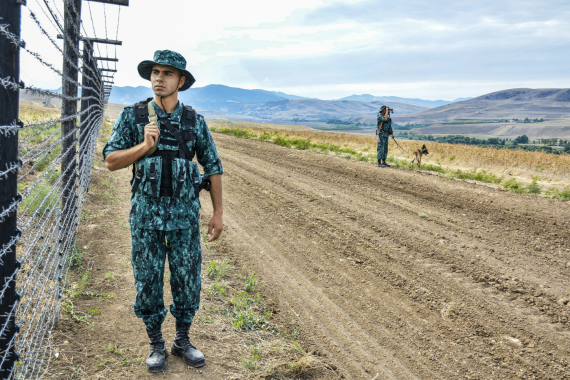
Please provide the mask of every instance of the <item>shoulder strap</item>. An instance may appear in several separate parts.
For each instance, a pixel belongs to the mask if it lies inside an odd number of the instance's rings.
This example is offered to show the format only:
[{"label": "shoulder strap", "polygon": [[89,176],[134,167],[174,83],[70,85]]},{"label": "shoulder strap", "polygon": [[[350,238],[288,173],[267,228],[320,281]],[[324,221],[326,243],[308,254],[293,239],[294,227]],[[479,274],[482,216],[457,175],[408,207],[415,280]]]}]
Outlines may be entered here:
[{"label": "shoulder strap", "polygon": [[148,105],[153,106],[149,104],[152,99],[153,98],[149,98],[147,99],[142,101],[135,104],[134,108],[135,114],[135,120],[136,124],[148,124],[149,120],[149,109]]},{"label": "shoulder strap", "polygon": [[197,116],[196,112],[192,107],[188,105],[184,105],[184,110],[182,118],[182,124],[192,129],[196,127],[196,120]]}]

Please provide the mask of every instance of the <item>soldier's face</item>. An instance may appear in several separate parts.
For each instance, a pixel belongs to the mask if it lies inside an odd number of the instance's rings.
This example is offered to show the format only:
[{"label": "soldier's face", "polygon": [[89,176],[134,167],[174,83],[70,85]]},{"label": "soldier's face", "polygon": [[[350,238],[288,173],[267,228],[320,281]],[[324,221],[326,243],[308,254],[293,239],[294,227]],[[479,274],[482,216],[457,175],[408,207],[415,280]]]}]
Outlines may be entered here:
[{"label": "soldier's face", "polygon": [[166,97],[171,95],[177,91],[184,83],[186,78],[180,75],[180,71],[170,66],[154,65],[152,70],[150,79],[154,93],[159,96]]}]

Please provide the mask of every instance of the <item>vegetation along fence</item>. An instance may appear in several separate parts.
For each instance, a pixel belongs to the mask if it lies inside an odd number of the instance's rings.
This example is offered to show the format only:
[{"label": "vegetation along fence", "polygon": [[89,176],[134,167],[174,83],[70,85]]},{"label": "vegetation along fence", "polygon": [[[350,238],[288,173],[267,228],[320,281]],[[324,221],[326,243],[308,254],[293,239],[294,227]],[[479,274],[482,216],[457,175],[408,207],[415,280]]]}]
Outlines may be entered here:
[{"label": "vegetation along fence", "polygon": [[[87,193],[94,156],[95,145],[115,73],[116,49],[120,15],[120,9],[117,13],[115,40],[108,39],[106,4],[128,5],[128,0],[90,0],[104,4],[87,4],[93,36],[89,37],[81,17],[82,0],[37,0],[32,4],[22,0],[3,0],[0,9],[0,379],[26,379],[39,377],[46,357],[51,331],[59,313],[60,300],[75,250],[75,236],[83,202]],[[23,83],[20,79],[20,53],[30,61],[61,80],[61,90],[46,90]],[[25,115],[20,114],[20,94],[44,98],[44,105],[53,107],[53,111],[40,115],[53,115],[46,120],[30,111]],[[32,47],[23,40],[20,33],[22,16],[28,16],[32,30],[25,30],[34,42]],[[94,16],[105,29],[105,38],[97,38]],[[109,45],[115,45],[115,58],[108,57]],[[106,57],[101,56],[101,47],[105,47]]]}]

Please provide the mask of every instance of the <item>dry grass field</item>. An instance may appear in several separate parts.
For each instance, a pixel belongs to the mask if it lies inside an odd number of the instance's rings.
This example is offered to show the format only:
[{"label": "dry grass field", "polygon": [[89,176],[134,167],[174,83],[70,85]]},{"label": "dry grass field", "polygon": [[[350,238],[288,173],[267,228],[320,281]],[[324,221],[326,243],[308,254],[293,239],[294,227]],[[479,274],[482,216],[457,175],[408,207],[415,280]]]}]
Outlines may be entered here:
[{"label": "dry grass field", "polygon": [[[514,184],[516,192],[520,189],[516,186],[527,186],[533,183],[542,188],[544,195],[558,194],[570,185],[570,154],[556,155],[540,152],[530,152],[519,150],[486,148],[474,146],[429,142],[427,146],[430,154],[422,159],[423,168],[436,172],[453,174],[456,178],[481,180],[481,175],[469,175],[464,173],[486,173],[491,175],[490,180],[482,180],[496,185],[507,183],[506,188]],[[231,132],[231,128],[262,140],[273,140],[277,137],[293,140],[305,141],[317,146],[312,148],[339,154],[364,161],[375,162],[376,156],[376,137],[345,133],[333,133],[285,130],[280,130],[274,126],[262,129],[256,124],[232,122],[232,128],[225,127],[226,132]],[[409,154],[424,143],[406,140],[398,141],[399,147],[390,138],[389,147],[389,158],[395,166],[408,167],[411,159]],[[311,148],[309,145],[301,143],[303,149]],[[213,129],[223,131],[224,127],[213,127]]]}]

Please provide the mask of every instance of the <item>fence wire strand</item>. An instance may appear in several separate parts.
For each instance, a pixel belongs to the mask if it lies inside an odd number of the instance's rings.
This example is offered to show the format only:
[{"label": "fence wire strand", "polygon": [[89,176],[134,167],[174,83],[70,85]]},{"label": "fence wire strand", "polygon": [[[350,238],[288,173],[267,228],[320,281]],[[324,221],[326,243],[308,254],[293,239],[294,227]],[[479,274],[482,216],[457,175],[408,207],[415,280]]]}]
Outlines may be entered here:
[{"label": "fence wire strand", "polygon": [[[103,88],[102,74],[96,63],[81,54],[73,43],[67,55],[53,36],[60,32],[66,42],[73,42],[72,35],[63,28],[63,16],[52,0],[36,0],[35,4],[41,11],[28,10],[30,18],[49,43],[39,47],[53,49],[91,85],[82,85],[80,81],[66,76],[60,68],[61,62],[51,63],[38,52],[28,48],[23,40],[8,30],[8,24],[0,24],[0,36],[26,52],[65,83],[71,83],[79,89],[81,95],[71,96],[25,84],[8,76],[0,77],[0,86],[9,91],[20,91],[68,102],[82,102],[83,108],[72,115],[57,116],[52,113],[43,118],[24,121],[16,120],[0,126],[0,134],[9,135],[18,134],[18,161],[0,164],[0,183],[10,175],[18,175],[18,190],[21,194],[0,211],[0,223],[7,217],[16,213],[19,232],[0,248],[0,265],[4,264],[4,258],[15,249],[19,263],[12,275],[6,278],[0,293],[1,300],[15,280],[19,300],[12,305],[4,321],[9,321],[13,315],[21,330],[11,338],[10,345],[21,355],[9,374],[16,379],[36,379],[42,377],[42,367],[49,356],[47,352],[53,329],[60,312],[61,299],[65,291],[70,267],[77,261],[76,232],[82,213],[82,207],[86,198],[95,155],[95,148],[103,120],[107,97]],[[74,23],[72,34],[88,38],[84,25]],[[77,120],[75,127],[62,134],[61,123]],[[10,325],[6,322],[0,326],[0,340],[7,335]],[[11,351],[0,352],[0,366],[10,359]],[[90,5],[89,11],[95,39],[96,32]],[[104,7],[105,36],[107,37],[107,13]],[[117,20],[116,38],[118,37],[120,10]],[[91,47],[91,54],[96,48],[101,56],[99,45]],[[64,3],[76,11],[72,1]],[[49,22],[42,25],[43,15]],[[80,58],[74,63],[73,55]]]}]

